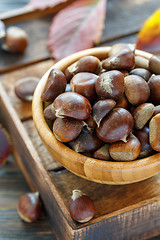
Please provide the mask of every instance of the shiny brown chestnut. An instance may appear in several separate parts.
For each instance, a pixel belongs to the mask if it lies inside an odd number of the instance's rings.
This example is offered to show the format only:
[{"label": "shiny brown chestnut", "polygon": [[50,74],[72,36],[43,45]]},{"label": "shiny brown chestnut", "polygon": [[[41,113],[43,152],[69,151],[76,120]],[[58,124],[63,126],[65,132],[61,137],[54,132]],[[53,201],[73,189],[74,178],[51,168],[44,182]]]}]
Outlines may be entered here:
[{"label": "shiny brown chestnut", "polygon": [[56,117],[60,117],[62,118],[66,116],[67,117],[75,118],[76,119],[83,120],[89,118],[91,111],[91,106],[88,100],[88,99],[77,93],[71,92],[66,92],[61,94],[54,100],[53,104],[55,111],[55,113]]},{"label": "shiny brown chestnut", "polygon": [[82,191],[78,190],[73,190],[72,196],[71,197],[69,201],[69,210],[71,215],[73,219],[81,223],[84,223],[90,221],[94,216],[95,212],[95,208],[93,202],[86,194],[82,193]]},{"label": "shiny brown chestnut", "polygon": [[97,149],[101,147],[102,143],[102,141],[98,138],[94,132],[92,132],[85,128],[83,128],[81,132],[78,136],[77,138],[72,141],[68,143],[69,145],[74,151],[83,153],[84,152],[93,152],[97,150]]},{"label": "shiny brown chestnut", "polygon": [[7,28],[6,31],[4,42],[2,45],[2,48],[3,50],[15,53],[19,53],[24,52],[28,45],[28,37],[25,31],[22,29],[18,27],[14,26],[11,27]]},{"label": "shiny brown chestnut", "polygon": [[113,71],[110,71],[103,73],[98,77],[96,82],[95,85],[97,95],[104,98],[110,98],[114,100],[116,100],[122,97],[124,90],[124,78],[123,74],[119,71],[115,70],[111,70]]},{"label": "shiny brown chestnut", "polygon": [[55,68],[51,70],[48,77],[47,82],[45,86],[44,90],[41,97],[42,99],[42,101],[49,101],[49,102],[54,100],[57,96],[65,91],[66,85],[67,84],[65,76],[62,71],[56,68]]},{"label": "shiny brown chestnut", "polygon": [[151,103],[144,103],[140,105],[135,109],[135,111],[133,113],[133,117],[135,121],[135,127],[138,129],[142,129],[152,116],[154,111],[154,105]]},{"label": "shiny brown chestnut", "polygon": [[87,124],[86,125],[87,129],[92,131],[94,129],[98,126],[97,125],[92,116],[90,115],[91,116],[87,119],[83,121]]},{"label": "shiny brown chestnut", "polygon": [[148,81],[151,76],[152,75],[150,71],[144,68],[136,68],[132,70],[129,72],[129,75],[137,75],[141,77],[147,81]]},{"label": "shiny brown chestnut", "polygon": [[114,44],[113,47],[112,45],[108,53],[108,55],[109,57],[114,55],[120,51],[125,48],[129,48],[133,53],[135,50],[135,45],[134,44],[120,43],[116,43],[118,44]]},{"label": "shiny brown chestnut", "polygon": [[148,83],[150,90],[150,99],[152,102],[156,104],[160,104],[160,75],[152,75],[148,82]]},{"label": "shiny brown chestnut", "polygon": [[127,141],[125,142],[120,141],[118,142],[112,143],[109,148],[109,151],[111,158],[117,161],[130,161],[134,160],[139,156],[141,149],[141,145],[139,140],[132,134],[127,138]]},{"label": "shiny brown chestnut", "polygon": [[139,130],[135,130],[134,135],[135,133],[135,135],[139,140],[141,144],[141,151],[139,155],[139,158],[144,158],[150,156],[153,152],[153,148],[152,150],[151,146],[149,142],[149,128],[147,125],[145,126],[141,129]]},{"label": "shiny brown chestnut", "polygon": [[92,112],[92,116],[98,127],[100,126],[100,123],[103,118],[115,107],[116,103],[113,99],[107,99],[103,100],[100,100],[93,105]]},{"label": "shiny brown chestnut", "polygon": [[39,193],[37,192],[33,193],[26,193],[21,196],[18,202],[17,210],[19,215],[22,219],[23,220],[27,222],[33,222],[37,221],[40,217],[42,213],[42,204],[39,197]]},{"label": "shiny brown chestnut", "polygon": [[56,118],[56,119],[53,124],[53,132],[55,136],[59,141],[63,142],[67,142],[71,141],[77,137],[80,133],[84,125],[84,122],[82,121],[70,118]]},{"label": "shiny brown chestnut", "polygon": [[15,83],[14,88],[16,96],[23,101],[28,102],[32,101],[34,92],[37,85],[40,79],[36,77],[34,77],[30,76],[32,77],[27,77],[20,79]]},{"label": "shiny brown chestnut", "polygon": [[94,152],[93,157],[97,159],[104,160],[108,160],[106,161],[111,160],[111,158],[109,152],[109,146],[111,145],[107,144],[104,144],[103,146],[96,151]]},{"label": "shiny brown chestnut", "polygon": [[158,106],[155,106],[153,116],[154,116],[159,113],[160,113],[160,105],[156,105]]},{"label": "shiny brown chestnut", "polygon": [[144,79],[139,76],[135,75],[129,75],[124,78],[125,88],[125,95],[130,103],[133,105],[139,105],[147,101],[149,97],[150,93],[150,90],[148,84]]},{"label": "shiny brown chestnut", "polygon": [[149,60],[149,67],[150,71],[154,73],[155,74],[160,75],[160,58],[157,56],[153,55]]},{"label": "shiny brown chestnut", "polygon": [[88,72],[98,74],[100,72],[101,68],[101,63],[99,59],[97,57],[93,56],[85,56],[81,58],[77,61],[68,67],[67,70],[70,74],[76,74],[80,72]]},{"label": "shiny brown chestnut", "polygon": [[134,121],[132,116],[128,110],[121,108],[114,108],[111,113],[108,114],[102,121],[99,128],[97,127],[96,131],[98,138],[105,142],[111,143],[114,142],[121,140],[125,142],[127,137],[132,130],[134,125]]},{"label": "shiny brown chestnut", "polygon": [[72,91],[75,92],[76,92],[87,98],[90,102],[91,101],[95,98],[96,94],[95,89],[95,83],[98,77],[96,74],[84,72],[79,72],[81,73],[78,73],[72,78],[70,83]]},{"label": "shiny brown chestnut", "polygon": [[119,99],[118,100],[116,104],[116,107],[119,108],[123,108],[127,109],[129,105],[129,103],[127,99],[124,94],[123,94],[121,98]]},{"label": "shiny brown chestnut", "polygon": [[110,57],[102,61],[102,67],[107,70],[113,70],[118,69],[116,70],[121,70],[126,69],[124,70],[129,70],[133,68],[135,64],[135,57],[132,51],[128,48],[123,48],[123,49],[117,52],[117,53]]},{"label": "shiny brown chestnut", "polygon": [[44,117],[49,120],[54,121],[56,118],[55,112],[53,104],[51,104],[47,106],[44,110]]},{"label": "shiny brown chestnut", "polygon": [[160,114],[158,114],[153,117],[152,118],[150,121],[149,126],[149,141],[152,148],[156,151],[160,152]]},{"label": "shiny brown chestnut", "polygon": [[74,75],[74,74],[68,71],[68,70],[67,68],[64,72],[67,82],[68,83],[70,83],[70,81]]}]

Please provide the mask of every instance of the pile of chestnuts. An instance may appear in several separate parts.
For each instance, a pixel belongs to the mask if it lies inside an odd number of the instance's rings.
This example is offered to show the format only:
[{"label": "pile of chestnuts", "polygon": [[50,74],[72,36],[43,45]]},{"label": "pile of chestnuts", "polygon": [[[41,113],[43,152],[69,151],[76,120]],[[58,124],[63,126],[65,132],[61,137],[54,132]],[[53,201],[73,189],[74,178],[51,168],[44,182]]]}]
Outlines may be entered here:
[{"label": "pile of chestnuts", "polygon": [[111,47],[107,58],[101,61],[96,56],[85,56],[81,58],[68,67],[64,72],[55,68],[51,70],[48,79],[41,97],[44,104],[44,116],[51,127],[56,138],[75,151],[94,158],[103,160],[120,161],[130,161],[143,158],[151,155],[160,150],[160,60],[157,56],[152,56],[149,61],[148,69],[144,68],[135,67],[135,49],[133,45],[129,44],[116,44]]}]

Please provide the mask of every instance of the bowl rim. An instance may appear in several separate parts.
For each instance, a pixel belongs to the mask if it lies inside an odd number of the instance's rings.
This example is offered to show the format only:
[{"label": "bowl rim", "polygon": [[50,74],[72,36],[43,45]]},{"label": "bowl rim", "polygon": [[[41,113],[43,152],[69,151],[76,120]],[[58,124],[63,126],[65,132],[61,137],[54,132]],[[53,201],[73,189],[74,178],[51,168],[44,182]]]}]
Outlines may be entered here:
[{"label": "bowl rim", "polygon": [[[41,99],[41,96],[51,69],[58,68],[63,71],[70,65],[81,57],[89,55],[96,56],[101,59],[107,58],[110,47],[102,47],[92,48],[75,53],[59,61],[52,66],[43,76],[38,84],[34,93],[32,104],[32,110],[33,120],[36,128],[44,144],[47,148],[53,157],[59,162],[67,169],[77,175],[89,180],[100,183],[115,184],[124,184],[136,182],[143,180],[154,175],[160,171],[160,161],[156,161],[160,158],[160,153],[157,153],[151,156],[142,159],[138,159],[133,161],[123,162],[114,162],[101,160],[85,156],[81,154],[74,151],[62,143],[57,140],[47,124],[43,114],[43,103]],[[135,49],[135,55],[143,58],[149,60],[153,55],[147,52]]]}]

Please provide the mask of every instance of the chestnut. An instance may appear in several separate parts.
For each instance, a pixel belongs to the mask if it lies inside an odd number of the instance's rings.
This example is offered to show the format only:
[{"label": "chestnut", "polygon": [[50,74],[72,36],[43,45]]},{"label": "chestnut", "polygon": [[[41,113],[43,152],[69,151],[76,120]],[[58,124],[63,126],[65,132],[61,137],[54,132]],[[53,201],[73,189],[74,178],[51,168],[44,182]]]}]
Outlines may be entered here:
[{"label": "chestnut", "polygon": [[103,146],[96,151],[94,152],[93,157],[97,159],[104,160],[108,160],[106,161],[111,160],[111,158],[109,152],[109,146],[111,145],[107,144],[104,144]]},{"label": "chestnut", "polygon": [[108,53],[108,55],[109,57],[114,55],[120,51],[125,48],[129,48],[133,53],[135,50],[135,45],[134,44],[120,43],[116,43],[118,44],[114,44],[113,47],[112,45]]},{"label": "chestnut", "polygon": [[150,90],[150,99],[152,102],[156,104],[160,104],[160,75],[152,75],[148,82],[148,83]]},{"label": "chestnut", "polygon": [[92,132],[85,128],[83,128],[81,132],[78,136],[77,138],[72,141],[68,143],[69,145],[74,151],[83,153],[84,152],[90,152],[95,151],[102,146],[102,141],[98,138],[94,132]]},{"label": "chestnut", "polygon": [[20,53],[24,51],[27,48],[28,44],[28,37],[25,31],[19,27],[13,26],[6,29],[6,33],[5,37],[4,42],[2,45],[2,49],[11,52],[16,53]]},{"label": "chestnut", "polygon": [[37,221],[40,217],[42,213],[42,204],[39,197],[39,193],[37,192],[33,193],[26,193],[21,196],[18,202],[18,208],[17,206],[18,213],[22,220],[26,221],[27,222],[33,222]]},{"label": "chestnut", "polygon": [[57,96],[65,91],[66,85],[67,84],[65,76],[61,70],[54,68],[56,69],[52,69],[49,74],[46,85],[45,86],[44,90],[41,97],[42,99],[42,101],[49,101],[49,102],[54,100]]},{"label": "chestnut", "polygon": [[149,141],[152,148],[156,151],[160,152],[160,114],[158,114],[153,117],[152,118],[150,121],[149,126]]},{"label": "chestnut", "polygon": [[94,104],[92,110],[92,114],[93,118],[99,128],[101,120],[115,107],[116,103],[113,99],[106,99],[104,100],[100,100]]},{"label": "chestnut", "polygon": [[149,70],[149,60],[143,57],[139,56],[135,56],[135,68],[143,68]]},{"label": "chestnut", "polygon": [[121,140],[125,142],[127,137],[132,130],[134,125],[134,121],[132,116],[128,110],[121,108],[114,108],[102,121],[99,128],[98,126],[96,130],[96,131],[98,138],[100,138],[102,141],[110,143],[115,142]]},{"label": "chestnut", "polygon": [[92,116],[90,115],[91,116],[87,119],[83,121],[86,123],[87,129],[91,130],[91,131],[97,127],[97,125]]},{"label": "chestnut", "polygon": [[99,59],[97,57],[93,56],[85,56],[81,58],[77,61],[68,67],[67,70],[70,74],[75,74],[81,72],[88,72],[98,74],[100,72],[101,68],[101,63]]},{"label": "chestnut", "polygon": [[68,71],[68,70],[67,68],[64,72],[67,82],[68,83],[70,83],[70,81],[74,75],[74,74]]},{"label": "chestnut", "polygon": [[82,120],[89,118],[91,111],[91,106],[88,100],[88,99],[77,93],[71,92],[66,92],[61,94],[54,100],[53,104],[55,111],[55,113],[56,117],[60,117],[63,118],[64,116],[73,118],[77,119]]},{"label": "chestnut", "polygon": [[149,60],[149,67],[150,71],[158,75],[160,75],[160,58],[157,56],[153,55]]},{"label": "chestnut", "polygon": [[127,109],[129,105],[129,103],[127,99],[124,94],[123,94],[121,98],[119,99],[118,100],[116,104],[116,108],[123,108]]},{"label": "chestnut", "polygon": [[49,105],[44,109],[44,117],[49,120],[54,121],[56,118],[55,112],[54,108],[53,103]]},{"label": "chestnut", "polygon": [[32,101],[34,92],[37,85],[40,79],[36,77],[32,77],[32,76],[30,77],[26,77],[18,80],[15,84],[14,88],[16,96],[23,101]]},{"label": "chestnut", "polygon": [[72,196],[71,197],[69,201],[69,210],[71,215],[73,219],[81,223],[84,223],[90,221],[94,216],[95,212],[95,208],[93,202],[86,194],[82,193],[82,191],[78,190],[73,190]]},{"label": "chestnut", "polygon": [[119,71],[115,70],[111,70],[113,71],[110,71],[103,73],[98,77],[96,82],[95,85],[97,95],[104,98],[110,98],[114,100],[116,100],[122,97],[124,90],[124,78],[123,74]]},{"label": "chestnut", "polygon": [[152,74],[151,73],[149,70],[142,68],[136,68],[132,70],[129,72],[129,75],[137,75],[141,77],[147,81],[148,81]]},{"label": "chestnut", "polygon": [[95,98],[96,93],[95,90],[95,83],[98,77],[98,76],[92,73],[83,72],[79,72],[81,73],[78,73],[72,78],[70,83],[72,91],[80,94],[87,98],[90,102],[91,101]]},{"label": "chestnut", "polygon": [[67,142],[71,141],[77,137],[80,133],[84,125],[84,122],[82,121],[70,118],[56,118],[53,125],[53,132],[55,136],[59,141],[63,142]]},{"label": "chestnut", "polygon": [[139,130],[135,130],[134,135],[135,133],[135,136],[139,139],[141,146],[141,151],[139,155],[139,158],[142,158],[150,156],[153,152],[153,150],[150,145],[149,140],[149,128],[147,125],[145,126],[141,129]]},{"label": "chestnut", "polygon": [[129,70],[133,68],[135,64],[135,57],[132,51],[128,48],[123,48],[115,54],[108,58],[102,61],[102,67],[107,70],[112,70],[116,69],[119,70],[126,69],[124,70]]},{"label": "chestnut", "polygon": [[160,113],[160,105],[156,105],[158,106],[155,106],[153,116],[154,116],[159,113]]},{"label": "chestnut", "polygon": [[148,84],[144,79],[139,76],[135,75],[129,75],[124,78],[125,88],[125,95],[130,103],[133,105],[139,105],[147,101],[149,97],[150,93],[150,90]]},{"label": "chestnut", "polygon": [[119,142],[112,143],[109,148],[109,151],[111,158],[117,161],[130,161],[134,160],[139,156],[141,149],[141,145],[139,140],[132,134],[131,133],[129,137],[128,137],[126,142],[119,141]]},{"label": "chestnut", "polygon": [[142,129],[152,116],[154,111],[154,105],[151,103],[144,103],[140,105],[135,109],[134,113],[133,111],[133,115],[135,122],[135,127],[138,129]]}]

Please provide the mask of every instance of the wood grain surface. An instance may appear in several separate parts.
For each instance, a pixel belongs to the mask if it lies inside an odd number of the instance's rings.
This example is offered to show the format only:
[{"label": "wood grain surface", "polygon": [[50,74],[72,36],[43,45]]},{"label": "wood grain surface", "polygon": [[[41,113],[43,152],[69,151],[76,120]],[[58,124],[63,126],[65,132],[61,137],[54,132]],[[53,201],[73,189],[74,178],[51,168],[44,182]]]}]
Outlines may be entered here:
[{"label": "wood grain surface", "polygon": [[42,239],[46,240],[55,239],[48,222],[46,219],[45,210],[41,218],[38,222],[32,224],[23,222],[20,218],[17,212],[17,203],[20,196],[25,193],[30,191],[30,190],[20,170],[17,165],[13,156],[11,155],[8,159],[7,163],[0,169],[0,226],[0,240],[10,240],[8,239],[16,240],[24,239],[37,240]]},{"label": "wood grain surface", "polygon": [[[50,54],[47,47],[48,30],[53,16],[43,17],[37,19],[33,19],[44,14],[32,11],[32,15],[29,21],[29,10],[23,12],[20,8],[21,16],[18,18],[14,17],[18,7],[23,7],[27,0],[16,1],[8,0],[0,0],[0,12],[15,9],[15,13],[3,15],[8,26],[13,23],[23,28],[29,34],[29,45],[25,53],[21,54],[10,54],[0,50],[0,81],[4,83],[7,100],[14,110],[9,113],[6,105],[5,110],[0,107],[0,121],[4,123],[12,133],[17,150],[14,150],[14,154],[21,169],[21,172],[16,164],[13,156],[11,155],[7,163],[1,168],[0,175],[0,239],[4,240],[31,239],[56,239],[46,219],[46,213],[52,225],[61,239],[101,239],[115,240],[124,239],[148,239],[159,234],[160,218],[160,195],[159,191],[160,179],[159,174],[147,180],[137,183],[120,187],[103,185],[91,182],[74,175],[61,167],[59,163],[55,162],[44,147],[41,140],[38,136],[31,119],[31,105],[26,107],[15,99],[13,92],[13,83],[19,78],[32,74],[40,76],[50,63]],[[135,42],[137,37],[137,33],[143,23],[159,6],[159,0],[140,0],[126,1],[108,0],[106,21],[100,45],[108,45],[119,42]],[[19,196],[25,192],[30,191],[28,186],[29,185],[32,190],[39,188],[43,197],[43,201],[47,206],[42,217],[37,223],[29,224],[22,222],[17,214],[16,206]],[[74,188],[78,188],[85,192],[94,200],[96,207],[96,214],[94,219],[88,224],[80,225],[71,220],[68,210],[68,200]],[[37,179],[37,166],[32,162],[34,154],[34,161],[39,161],[41,167],[45,173],[41,183],[41,176]],[[46,180],[53,184],[49,192]],[[16,109],[17,122],[12,114]],[[28,140],[26,143],[22,136],[26,135]],[[29,151],[30,147],[35,153]],[[24,175],[28,183],[27,184],[23,176]],[[23,17],[24,22],[20,21]],[[23,120],[23,126],[21,121],[19,119]],[[27,146],[24,151],[24,146]]]}]

